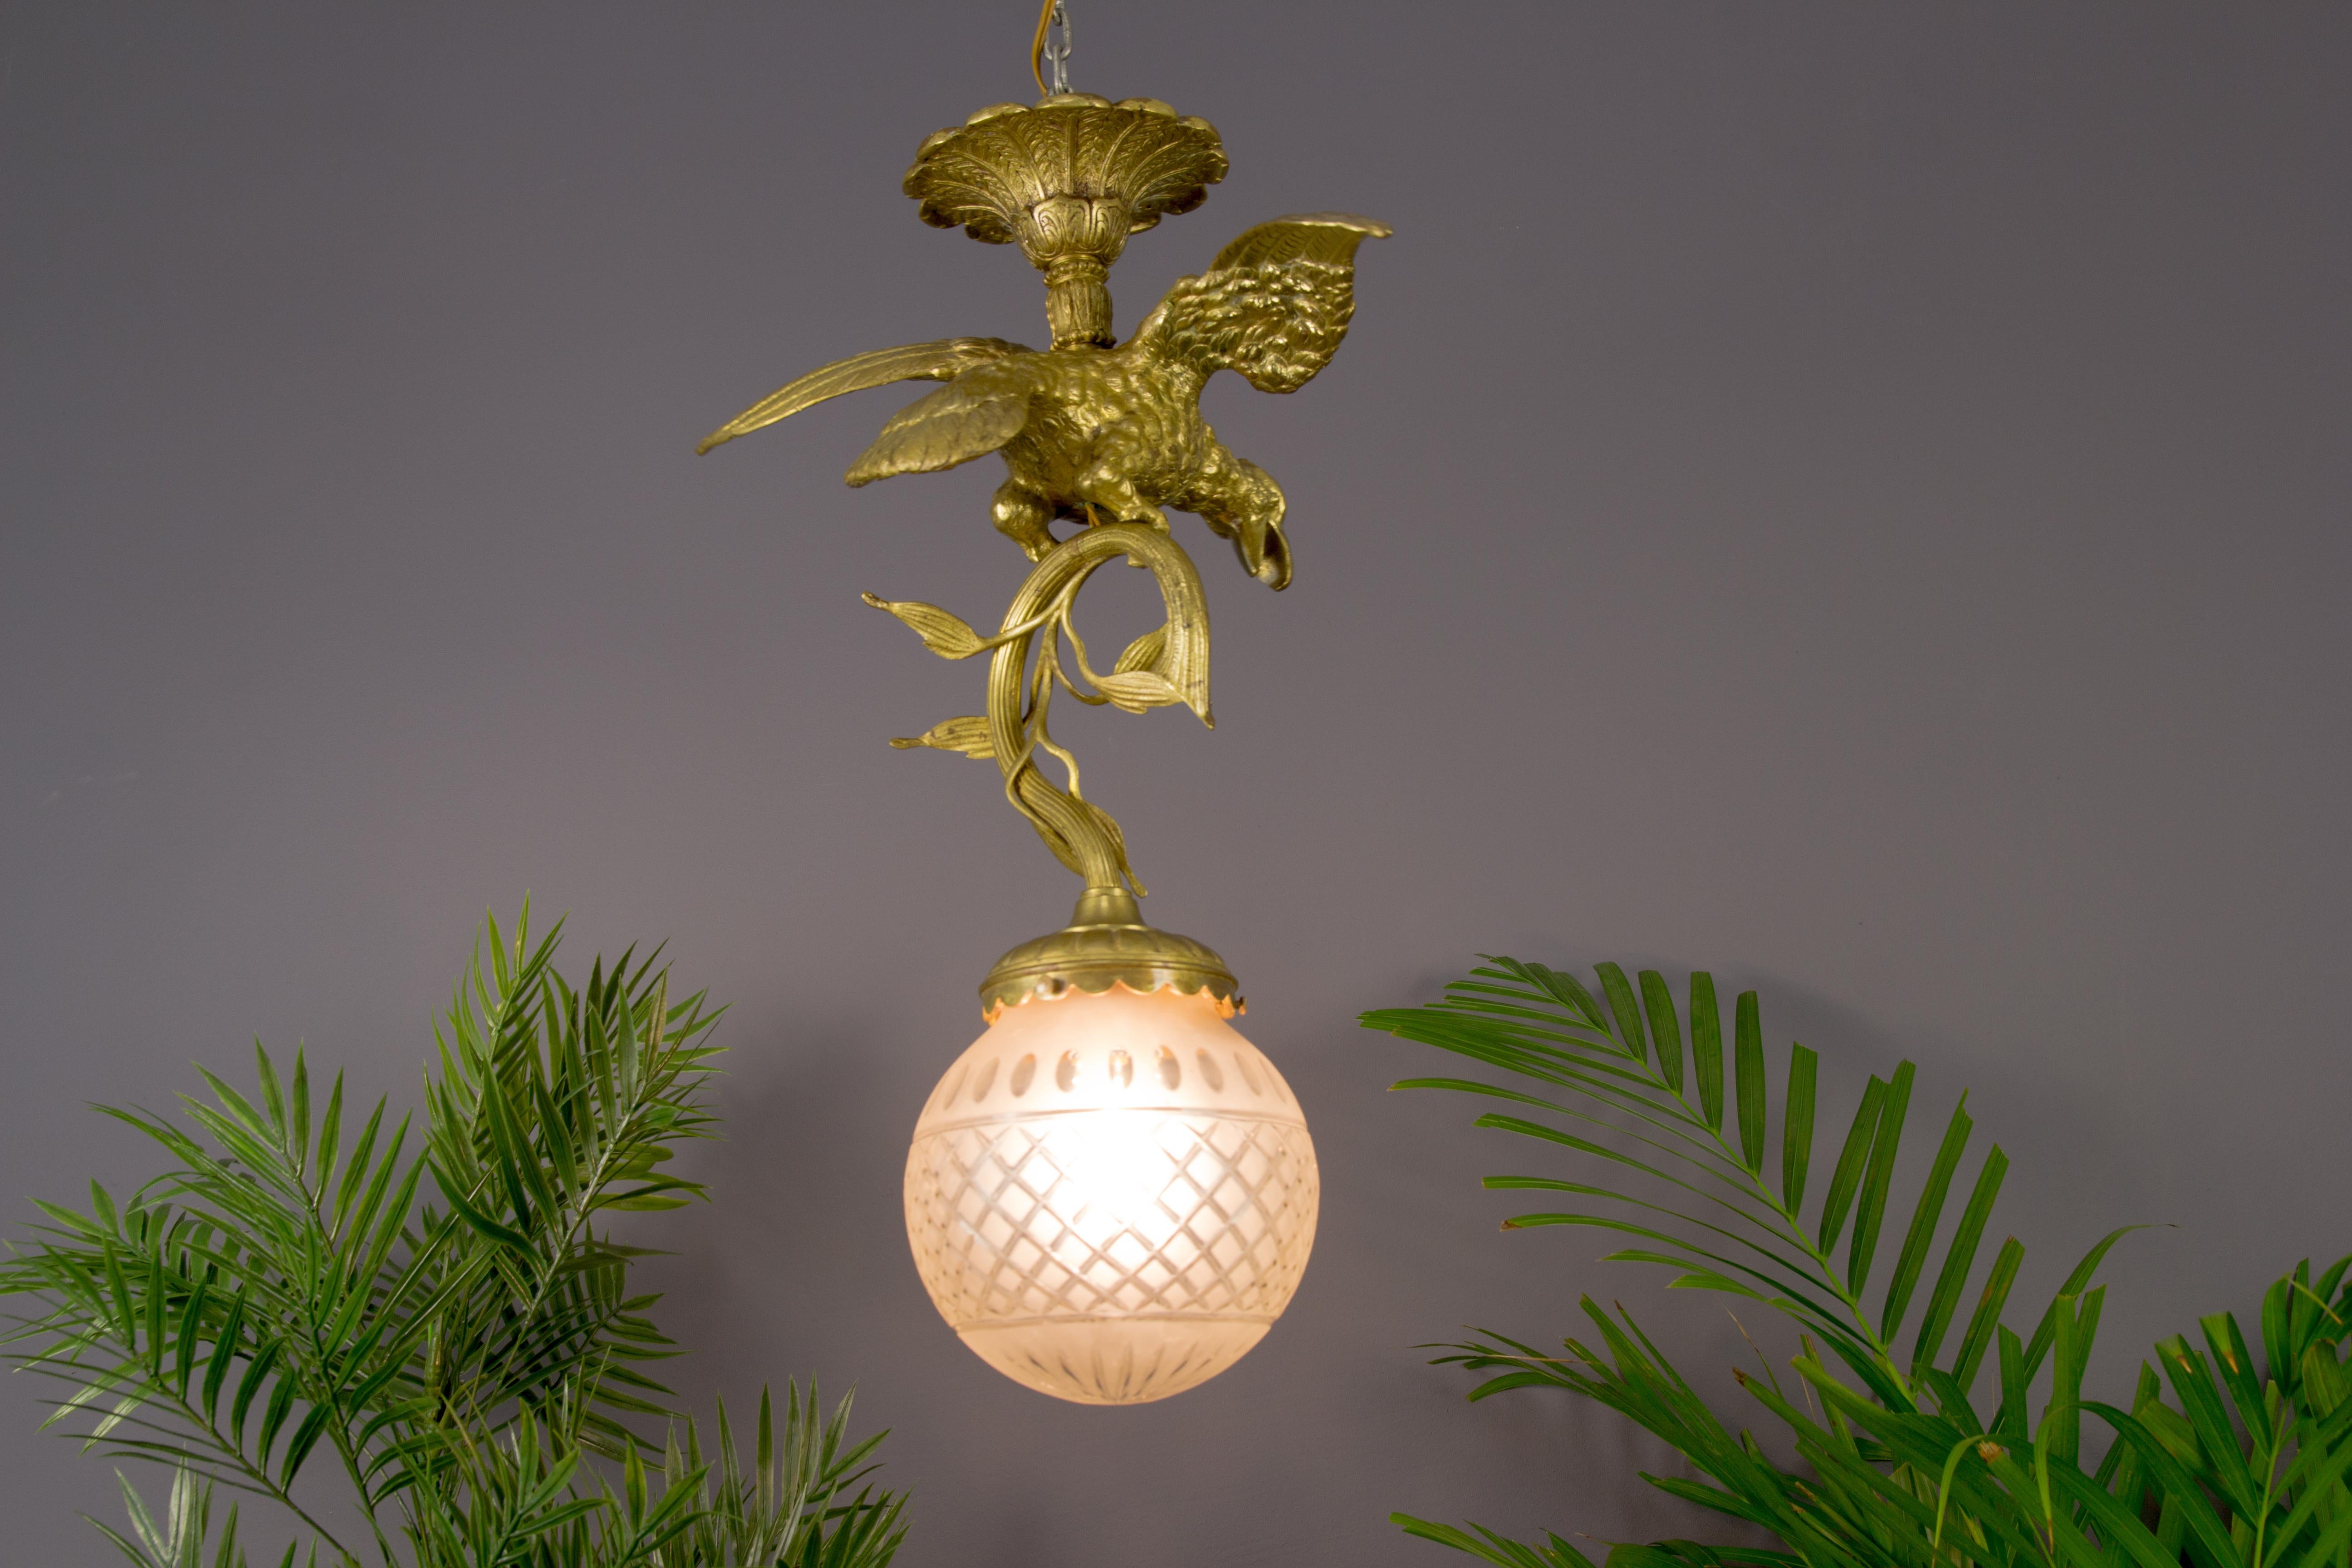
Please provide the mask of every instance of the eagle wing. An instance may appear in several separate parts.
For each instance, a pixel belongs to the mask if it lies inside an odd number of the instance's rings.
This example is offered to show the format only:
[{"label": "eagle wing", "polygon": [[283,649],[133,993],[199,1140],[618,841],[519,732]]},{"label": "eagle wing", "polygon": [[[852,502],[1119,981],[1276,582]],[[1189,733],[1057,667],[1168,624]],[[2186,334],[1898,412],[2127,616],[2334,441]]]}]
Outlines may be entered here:
[{"label": "eagle wing", "polygon": [[1019,434],[1028,421],[1040,355],[1001,362],[974,368],[894,415],[873,443],[848,469],[845,480],[853,489],[892,475],[943,470],[995,451]]},{"label": "eagle wing", "polygon": [[827,365],[794,380],[738,416],[698,444],[698,456],[725,442],[769,426],[816,404],[839,395],[898,381],[920,379],[949,381],[976,367],[1033,352],[1019,344],[992,338],[959,338],[872,352]]},{"label": "eagle wing", "polygon": [[1189,339],[1265,392],[1293,392],[1330,363],[1352,317],[1355,254],[1363,238],[1388,237],[1392,231],[1386,224],[1352,214],[1319,213],[1289,216],[1257,226],[1229,242],[1201,278],[1181,281],[1165,301],[1166,329],[1180,340]]}]

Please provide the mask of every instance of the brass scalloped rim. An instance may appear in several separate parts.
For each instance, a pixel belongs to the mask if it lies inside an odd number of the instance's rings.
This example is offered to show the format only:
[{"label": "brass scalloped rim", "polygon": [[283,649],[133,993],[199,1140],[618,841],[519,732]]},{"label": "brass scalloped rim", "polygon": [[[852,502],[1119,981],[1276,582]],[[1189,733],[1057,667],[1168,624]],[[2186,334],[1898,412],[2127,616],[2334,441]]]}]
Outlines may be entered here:
[{"label": "brass scalloped rim", "polygon": [[[1221,136],[1213,124],[1200,116],[1178,114],[1165,100],[1139,97],[1112,101],[1093,94],[1073,93],[1046,97],[1034,106],[1010,102],[989,105],[972,113],[962,125],[943,128],[924,138],[902,184],[902,191],[920,203],[919,216],[925,224],[939,227],[963,227],[970,237],[990,244],[1013,243],[1011,233],[999,237],[992,224],[974,228],[970,218],[950,218],[933,206],[933,198],[912,188],[934,153],[963,135],[993,121],[1033,112],[1076,110],[1118,110],[1146,115],[1206,136],[1221,161],[1224,155]],[[1208,187],[1223,181],[1227,171],[1221,167],[1192,189],[1139,219],[1133,233],[1154,226],[1162,216],[1174,216],[1196,209],[1206,198]]]},{"label": "brass scalloped rim", "polygon": [[1219,1016],[1226,1020],[1246,1014],[1246,1004],[1229,977],[1191,976],[1192,984],[1171,972],[1160,972],[1156,984],[1150,972],[1131,973],[1104,973],[1071,978],[1064,991],[1055,993],[1037,984],[1026,991],[983,988],[983,1021],[992,1025],[1009,1007],[1059,999],[1072,990],[1097,996],[1118,987],[1138,995],[1148,995],[1167,988],[1190,996],[1206,992],[1215,1004]]},{"label": "brass scalloped rim", "polygon": [[1188,995],[1206,993],[1217,1003],[1220,1016],[1230,1018],[1244,1010],[1237,982],[1218,953],[1192,939],[1139,925],[1074,925],[1020,944],[1000,957],[979,987],[984,1019],[992,1024],[1006,1006],[1058,998],[1071,990],[1100,995],[1118,986],[1141,995],[1170,988]]}]

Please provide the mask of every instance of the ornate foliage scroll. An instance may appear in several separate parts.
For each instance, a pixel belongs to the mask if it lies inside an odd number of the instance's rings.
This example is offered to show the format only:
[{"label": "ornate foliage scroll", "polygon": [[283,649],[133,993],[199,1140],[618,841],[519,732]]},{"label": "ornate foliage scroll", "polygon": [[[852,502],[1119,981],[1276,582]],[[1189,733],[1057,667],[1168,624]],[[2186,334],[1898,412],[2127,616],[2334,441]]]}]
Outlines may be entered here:
[{"label": "ornate foliage scroll", "polygon": [[[997,760],[1009,798],[1060,861],[1092,887],[1145,890],[1129,866],[1120,827],[1111,816],[1084,795],[1077,760],[1050,733],[1050,708],[1057,687],[1080,702],[1139,713],[1156,706],[1185,705],[1213,727],[1209,698],[1209,630],[1203,588],[1190,558],[1168,534],[1142,523],[1118,523],[1087,529],[1047,552],[1024,582],[995,636],[984,637],[961,619],[933,605],[864,597],[913,628],[933,652],[954,660],[991,652],[986,714],[949,719],[919,736],[893,739],[896,748],[929,747]],[[1097,671],[1072,616],[1075,599],[1095,570],[1120,556],[1151,571],[1163,599],[1165,622],[1128,647],[1107,671]],[[1062,763],[1067,787],[1054,784],[1040,765],[1040,752]]]}]

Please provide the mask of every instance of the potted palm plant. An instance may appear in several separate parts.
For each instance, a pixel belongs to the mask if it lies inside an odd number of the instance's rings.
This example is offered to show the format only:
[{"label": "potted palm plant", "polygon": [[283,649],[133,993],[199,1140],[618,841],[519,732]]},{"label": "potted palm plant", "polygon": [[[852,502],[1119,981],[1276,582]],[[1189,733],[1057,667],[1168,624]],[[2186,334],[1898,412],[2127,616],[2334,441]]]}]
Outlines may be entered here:
[{"label": "potted palm plant", "polygon": [[[2022,1247],[2008,1237],[1978,1270],[2010,1162],[1995,1144],[1960,1185],[1974,1128],[1961,1097],[1906,1211],[1896,1200],[1895,1165],[1912,1103],[1914,1064],[1869,1079],[1843,1137],[1816,1147],[1817,1055],[1792,1042],[1774,1084],[1755,992],[1736,998],[1728,1051],[1712,976],[1691,973],[1685,1012],[1661,973],[1599,964],[1596,989],[1547,965],[1495,958],[1428,1005],[1366,1013],[1362,1024],[1468,1058],[1486,1076],[1412,1078],[1394,1087],[1469,1093],[1501,1104],[1476,1121],[1570,1159],[1581,1181],[1549,1174],[1490,1176],[1488,1188],[1542,1194],[1557,1206],[1508,1218],[1504,1228],[1591,1227],[1633,1242],[1607,1258],[1667,1267],[1675,1287],[1720,1292],[1778,1312],[1799,1331],[1792,1381],[1735,1370],[1716,1393],[1737,1387],[1772,1444],[1725,1418],[1627,1311],[1582,1300],[1591,1341],[1569,1336],[1558,1352],[1490,1332],[1444,1347],[1441,1359],[1480,1374],[1472,1400],[1519,1389],[1556,1389],[1610,1406],[1672,1446],[1694,1474],[1643,1477],[1661,1490],[1777,1539],[1773,1549],[1672,1541],[1611,1546],[1608,1568],[1700,1564],[1825,1568],[2345,1568],[2352,1560],[2351,1257],[2317,1271],[2303,1262],[2268,1287],[2253,1340],[2226,1313],[2156,1346],[2127,1407],[2084,1397],[2084,1375],[2105,1300],[2096,1269],[2126,1230],[2111,1231],[2085,1253],[2022,1335],[2009,1321]],[[1558,1533],[1530,1543],[1398,1513],[1401,1527],[1506,1568],[1593,1568],[1585,1552]],[[2110,1435],[2095,1463],[2085,1451],[2086,1426]],[[1967,1194],[1939,1254],[1942,1222],[1959,1191]]]},{"label": "potted palm plant", "polygon": [[627,952],[572,984],[554,968],[562,924],[533,942],[527,905],[509,935],[490,920],[439,1026],[421,1116],[347,1110],[340,1074],[320,1094],[301,1051],[286,1072],[259,1044],[249,1090],[200,1068],[207,1094],[182,1096],[182,1118],[105,1107],[158,1146],[165,1168],[126,1196],[92,1184],[86,1209],[42,1202],[45,1222],[0,1265],[0,1290],[19,1304],[5,1342],[18,1365],[59,1387],[49,1422],[105,1456],[162,1466],[171,1479],[160,1509],[124,1479],[127,1528],[99,1527],[142,1568],[245,1568],[242,1509],[215,1501],[221,1489],[265,1500],[296,1532],[278,1562],[398,1568],[884,1568],[906,1533],[905,1500],[867,1480],[880,1434],[852,1442],[846,1397],[827,1415],[814,1389],[759,1395],[756,1417],[740,1433],[721,1406],[709,1430],[673,1413],[652,1367],[673,1350],[628,1280],[640,1248],[612,1238],[614,1215],[678,1207],[702,1194],[699,1184],[663,1169],[686,1142],[711,1135],[712,1012],[700,993],[673,1001],[668,969]]}]

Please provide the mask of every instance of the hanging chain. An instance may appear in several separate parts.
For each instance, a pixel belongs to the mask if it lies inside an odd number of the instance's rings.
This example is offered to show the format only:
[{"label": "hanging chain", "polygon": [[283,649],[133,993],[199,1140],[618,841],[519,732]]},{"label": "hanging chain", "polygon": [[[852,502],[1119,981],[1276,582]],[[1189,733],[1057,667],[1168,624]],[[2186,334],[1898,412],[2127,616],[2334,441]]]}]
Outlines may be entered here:
[{"label": "hanging chain", "polygon": [[1051,89],[1055,94],[1067,94],[1070,90],[1068,63],[1072,51],[1072,28],[1064,0],[1055,0],[1050,16],[1051,26],[1059,29],[1058,48],[1050,37],[1045,52],[1052,66]]},{"label": "hanging chain", "polygon": [[[1072,28],[1064,0],[1044,0],[1033,45],[1033,71],[1042,94],[1059,95],[1070,92],[1067,65],[1072,50]],[[1050,83],[1044,69],[1050,61],[1052,69]],[[1058,47],[1052,35],[1055,28],[1059,28]]]}]

